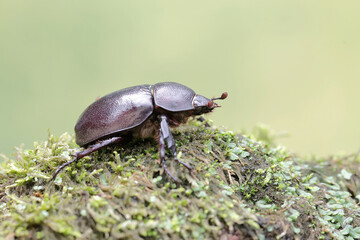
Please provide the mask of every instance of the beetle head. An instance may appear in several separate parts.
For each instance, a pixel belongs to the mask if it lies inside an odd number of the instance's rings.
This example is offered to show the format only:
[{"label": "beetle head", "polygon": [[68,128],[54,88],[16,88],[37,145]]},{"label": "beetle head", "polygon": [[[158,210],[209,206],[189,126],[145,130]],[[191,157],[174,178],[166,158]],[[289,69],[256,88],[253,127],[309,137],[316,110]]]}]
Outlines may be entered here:
[{"label": "beetle head", "polygon": [[193,102],[193,104],[195,108],[195,114],[198,115],[199,115],[210,112],[215,108],[218,107],[222,107],[213,101],[216,100],[222,100],[226,98],[227,98],[228,95],[227,92],[224,92],[221,96],[221,97],[209,99],[201,95],[195,95]]}]

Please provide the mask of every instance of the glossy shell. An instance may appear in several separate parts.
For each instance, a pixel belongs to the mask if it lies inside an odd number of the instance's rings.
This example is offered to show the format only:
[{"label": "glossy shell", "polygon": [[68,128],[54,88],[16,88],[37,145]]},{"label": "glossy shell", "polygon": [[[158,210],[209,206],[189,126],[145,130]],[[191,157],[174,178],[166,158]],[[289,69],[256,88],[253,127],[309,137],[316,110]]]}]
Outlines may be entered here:
[{"label": "glossy shell", "polygon": [[141,85],[120,90],[109,94],[96,101],[85,110],[80,117],[75,127],[76,143],[81,146],[87,145],[99,139],[105,138],[108,136],[115,135],[122,132],[136,127],[143,123],[153,112],[154,108],[153,103],[153,98],[150,89],[152,85]]},{"label": "glossy shell", "polygon": [[173,112],[185,111],[194,109],[193,100],[196,94],[193,90],[183,85],[177,83],[171,82],[163,82],[165,83],[160,83],[153,85],[154,99],[155,105],[156,105],[168,111]]}]

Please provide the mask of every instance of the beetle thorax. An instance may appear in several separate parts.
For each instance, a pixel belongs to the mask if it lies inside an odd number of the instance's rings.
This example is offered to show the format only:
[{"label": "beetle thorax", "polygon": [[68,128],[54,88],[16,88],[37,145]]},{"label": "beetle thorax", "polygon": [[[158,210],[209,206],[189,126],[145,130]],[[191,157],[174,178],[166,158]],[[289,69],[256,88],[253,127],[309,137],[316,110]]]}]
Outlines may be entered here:
[{"label": "beetle thorax", "polygon": [[193,112],[194,111],[183,111],[181,112],[170,112],[164,115],[166,115],[167,116],[169,125],[172,127],[176,127],[187,122],[189,117],[194,115]]}]

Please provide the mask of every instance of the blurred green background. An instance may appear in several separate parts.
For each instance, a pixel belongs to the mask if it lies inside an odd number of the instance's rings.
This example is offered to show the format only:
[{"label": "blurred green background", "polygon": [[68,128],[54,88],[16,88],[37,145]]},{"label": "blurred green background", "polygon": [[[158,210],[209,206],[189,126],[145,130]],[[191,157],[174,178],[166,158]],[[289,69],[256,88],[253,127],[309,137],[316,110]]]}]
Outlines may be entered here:
[{"label": "blurred green background", "polygon": [[253,1],[226,0],[176,1],[48,1],[42,0],[24,1],[2,0],[0,4],[0,75],[1,87],[0,102],[1,110],[0,141],[0,152],[7,154],[13,151],[13,147],[25,143],[25,148],[31,148],[33,142],[46,139],[48,129],[57,135],[67,131],[72,133],[76,121],[82,111],[99,96],[133,85],[166,81],[175,81],[187,85],[206,97],[219,96],[224,90],[229,92],[229,98],[221,103],[222,107],[209,116],[217,125],[238,132],[244,129],[249,131],[258,123],[265,123],[278,132],[287,132],[291,136],[277,141],[301,155],[314,154],[324,156],[341,152],[356,152],[360,147],[360,115],[359,110],[360,66],[360,1],[265,0]]}]

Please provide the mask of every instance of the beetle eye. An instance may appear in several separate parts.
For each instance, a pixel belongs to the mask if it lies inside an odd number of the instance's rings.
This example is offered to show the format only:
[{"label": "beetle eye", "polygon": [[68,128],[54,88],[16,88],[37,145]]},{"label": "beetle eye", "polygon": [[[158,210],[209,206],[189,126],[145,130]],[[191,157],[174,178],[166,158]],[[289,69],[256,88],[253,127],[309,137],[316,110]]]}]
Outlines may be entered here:
[{"label": "beetle eye", "polygon": [[208,108],[213,108],[214,103],[212,99],[208,102]]}]

